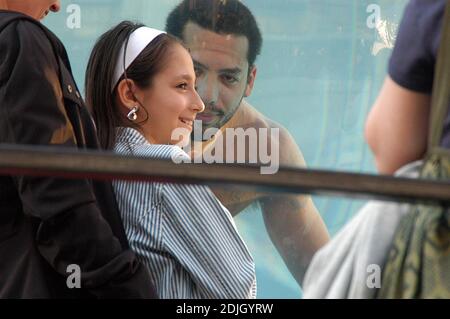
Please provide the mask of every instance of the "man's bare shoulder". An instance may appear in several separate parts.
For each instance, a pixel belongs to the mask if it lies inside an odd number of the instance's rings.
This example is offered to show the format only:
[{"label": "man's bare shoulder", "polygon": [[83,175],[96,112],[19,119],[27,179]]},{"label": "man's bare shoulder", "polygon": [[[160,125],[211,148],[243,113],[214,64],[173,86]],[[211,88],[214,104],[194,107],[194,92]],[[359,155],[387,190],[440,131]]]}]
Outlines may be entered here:
[{"label": "man's bare shoulder", "polygon": [[280,163],[289,166],[298,166],[305,167],[305,161],[302,153],[298,145],[289,130],[279,123],[269,118],[259,111],[253,106],[244,100],[242,106],[243,109],[241,127],[253,127],[258,129],[262,128],[273,129],[279,129],[279,139]]},{"label": "man's bare shoulder", "polygon": [[270,119],[262,113],[260,112],[253,106],[249,102],[243,101],[236,116],[236,124],[242,127],[268,128],[278,128],[287,131],[282,125]]}]

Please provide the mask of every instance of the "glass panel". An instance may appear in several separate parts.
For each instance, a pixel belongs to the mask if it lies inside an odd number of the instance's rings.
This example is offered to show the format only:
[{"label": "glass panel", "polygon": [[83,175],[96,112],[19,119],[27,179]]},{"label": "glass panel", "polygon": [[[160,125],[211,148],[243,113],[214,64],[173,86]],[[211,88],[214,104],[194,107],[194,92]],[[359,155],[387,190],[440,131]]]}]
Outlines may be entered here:
[{"label": "glass panel", "polygon": [[[261,28],[264,42],[261,56],[257,60],[258,71],[255,87],[248,100],[257,110],[286,128],[300,148],[309,167],[360,172],[375,172],[372,158],[363,138],[364,121],[385,77],[387,64],[406,0],[245,0],[245,4],[251,9]],[[45,22],[63,41],[68,51],[76,79],[81,89],[84,84],[84,73],[90,52],[97,38],[104,32],[124,19],[142,22],[154,28],[164,28],[167,15],[179,0],[150,1],[146,0],[78,0],[74,1],[63,1],[63,9],[61,14],[49,16]],[[255,201],[236,217],[236,222],[256,261],[258,280],[258,298],[299,298],[301,291],[268,236],[261,212],[261,204]],[[332,236],[356,213],[362,202],[339,199],[314,198],[315,204]],[[280,144],[280,151],[289,153],[289,149]]]}]

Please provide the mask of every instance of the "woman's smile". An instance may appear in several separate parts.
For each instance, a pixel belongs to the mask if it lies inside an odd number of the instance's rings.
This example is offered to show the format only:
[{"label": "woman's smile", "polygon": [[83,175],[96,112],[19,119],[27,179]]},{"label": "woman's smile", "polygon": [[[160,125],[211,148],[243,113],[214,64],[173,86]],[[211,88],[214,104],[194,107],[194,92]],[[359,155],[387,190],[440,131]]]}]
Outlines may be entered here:
[{"label": "woman's smile", "polygon": [[193,129],[193,125],[195,120],[195,118],[193,119],[185,118],[181,118],[179,119],[183,126],[184,126],[191,130]]}]

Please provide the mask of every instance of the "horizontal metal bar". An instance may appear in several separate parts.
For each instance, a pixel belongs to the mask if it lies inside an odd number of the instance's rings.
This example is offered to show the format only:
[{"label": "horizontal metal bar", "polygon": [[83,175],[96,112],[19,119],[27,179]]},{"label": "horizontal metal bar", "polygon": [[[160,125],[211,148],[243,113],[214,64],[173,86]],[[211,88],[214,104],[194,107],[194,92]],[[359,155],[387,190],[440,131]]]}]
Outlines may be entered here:
[{"label": "horizontal metal bar", "polygon": [[146,181],[158,181],[180,183],[216,185],[238,185],[259,192],[284,193],[305,193],[319,195],[326,195],[388,200],[403,202],[414,202],[418,200],[443,202],[450,203],[450,183],[444,182],[340,172],[294,168],[281,168],[276,175],[262,175],[258,166],[227,164],[176,164],[170,161],[119,156],[111,153],[92,151],[79,151],[54,147],[37,148],[32,146],[0,145],[0,175],[15,175],[48,176],[66,178],[84,178],[104,180],[120,179]]}]

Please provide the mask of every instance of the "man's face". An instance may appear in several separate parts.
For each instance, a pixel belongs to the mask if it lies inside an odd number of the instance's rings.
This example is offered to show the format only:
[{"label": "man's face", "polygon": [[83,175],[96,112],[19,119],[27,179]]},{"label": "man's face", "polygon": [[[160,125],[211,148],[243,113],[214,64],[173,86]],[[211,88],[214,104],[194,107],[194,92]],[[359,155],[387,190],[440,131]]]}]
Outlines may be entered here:
[{"label": "man's face", "polygon": [[38,20],[44,19],[50,11],[54,12],[58,12],[60,9],[61,3],[60,5],[60,0],[10,0],[8,8],[11,10],[23,13],[32,17]]},{"label": "man's face", "polygon": [[226,124],[235,113],[241,103],[243,98],[251,94],[256,73],[256,69],[252,68],[249,73],[249,64],[247,59],[247,55],[249,47],[248,39],[244,36],[228,35],[218,34],[203,28],[192,22],[188,22],[185,27],[183,35],[184,41],[190,52],[193,59],[197,78],[196,86],[197,90],[205,105],[205,112],[198,114],[197,119],[202,121],[204,130],[212,127],[219,128]]}]

